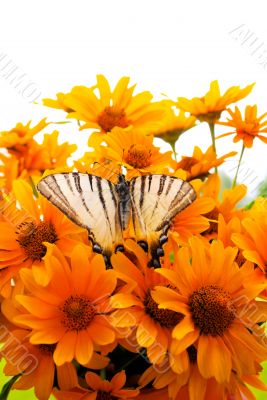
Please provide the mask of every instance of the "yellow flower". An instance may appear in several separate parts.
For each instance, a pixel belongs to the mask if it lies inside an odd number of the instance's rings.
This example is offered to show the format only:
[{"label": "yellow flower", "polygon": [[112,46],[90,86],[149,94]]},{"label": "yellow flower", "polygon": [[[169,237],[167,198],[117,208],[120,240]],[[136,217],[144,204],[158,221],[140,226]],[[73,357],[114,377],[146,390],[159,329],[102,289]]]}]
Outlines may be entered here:
[{"label": "yellow flower", "polygon": [[178,163],[176,168],[185,170],[187,173],[187,180],[191,180],[197,178],[204,179],[212,168],[216,167],[220,165],[224,162],[226,158],[231,157],[237,154],[236,152],[230,152],[218,158],[212,146],[209,147],[206,152],[202,152],[202,150],[197,146],[195,146],[194,151],[192,157],[182,156],[182,160]]},{"label": "yellow flower", "polygon": [[221,95],[219,85],[217,80],[211,82],[210,86],[210,90],[202,97],[196,97],[190,100],[179,96],[177,106],[184,111],[190,112],[194,116],[201,121],[205,121],[209,123],[213,123],[220,118],[221,113],[226,109],[229,104],[234,103],[247,96],[251,91],[254,85],[254,84],[249,85],[243,89],[238,86],[234,86],[229,88],[223,95]]},{"label": "yellow flower", "polygon": [[102,158],[110,161],[115,162],[119,165],[123,165],[127,170],[127,178],[131,178],[135,176],[146,174],[157,174],[166,173],[171,167],[175,166],[175,162],[172,158],[172,152],[161,153],[159,148],[153,145],[153,135],[146,136],[132,129],[128,130],[124,130],[120,128],[115,128],[105,136],[105,141],[108,146],[101,146],[97,147],[94,154],[97,159]]},{"label": "yellow flower", "polygon": [[25,125],[19,123],[13,128],[9,131],[0,132],[0,147],[6,148],[11,152],[15,154],[24,150],[25,145],[32,141],[33,137],[38,133],[44,128],[49,125],[44,117],[35,127],[30,128],[31,120]]},{"label": "yellow flower", "polygon": [[[89,88],[82,86],[75,86],[70,93],[64,95],[60,94],[57,101],[53,103],[48,99],[44,99],[44,104],[50,106],[67,110],[70,109],[67,117],[72,118],[85,122],[80,129],[91,128],[101,133],[105,133],[109,132],[115,127],[126,128],[131,125],[138,131],[149,132],[154,128],[162,117],[163,113],[161,104],[151,102],[153,96],[148,92],[143,92],[134,96],[133,93],[135,86],[128,87],[130,78],[126,77],[121,78],[112,92],[108,82],[104,75],[97,75],[97,82],[95,86]],[[95,140],[98,135],[94,135]],[[102,134],[99,139],[103,139]],[[94,141],[92,136],[92,142]]]},{"label": "yellow flower", "polygon": [[258,138],[265,143],[267,143],[267,137],[260,133],[267,133],[267,121],[266,119],[267,113],[257,117],[257,105],[251,106],[247,105],[245,111],[245,115],[243,119],[242,115],[238,107],[235,107],[235,112],[229,109],[228,112],[232,118],[226,118],[229,120],[226,122],[218,122],[218,124],[234,128],[234,131],[229,132],[219,136],[219,138],[230,135],[235,134],[233,141],[236,142],[242,140],[245,147],[250,148],[252,147],[254,139]]},{"label": "yellow flower", "polygon": [[186,131],[192,128],[195,124],[196,118],[192,116],[187,117],[184,111],[171,108],[170,106],[166,106],[165,110],[165,115],[161,121],[158,128],[152,132],[154,136],[162,139],[169,143],[173,146],[181,134]]},{"label": "yellow flower", "polygon": [[[158,269],[157,273],[169,280],[171,287],[169,288],[159,286],[150,292],[152,297],[158,304],[159,309],[167,309],[182,313],[185,317],[173,328],[172,335],[174,341],[170,351],[175,355],[180,354],[191,345],[197,346],[197,363],[200,374],[206,379],[214,377],[218,383],[229,382],[233,367],[239,375],[248,374],[256,374],[255,362],[261,362],[266,358],[267,348],[262,339],[265,337],[264,330],[258,327],[257,323],[266,319],[266,303],[254,300],[267,286],[267,280],[263,278],[261,284],[254,285],[254,281],[243,286],[244,275],[234,261],[238,250],[230,247],[225,249],[220,241],[214,241],[207,247],[199,238],[191,238],[190,243],[190,249],[185,247],[180,249],[178,253],[178,260],[179,270]],[[253,315],[247,310],[251,307],[256,310]]]}]

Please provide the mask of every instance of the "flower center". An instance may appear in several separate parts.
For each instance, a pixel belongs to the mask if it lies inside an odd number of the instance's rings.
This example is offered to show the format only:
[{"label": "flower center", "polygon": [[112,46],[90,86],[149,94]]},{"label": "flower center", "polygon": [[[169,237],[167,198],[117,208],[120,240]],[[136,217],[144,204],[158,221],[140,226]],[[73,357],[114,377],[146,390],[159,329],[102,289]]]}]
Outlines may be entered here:
[{"label": "flower center", "polygon": [[72,331],[78,331],[86,329],[95,316],[96,314],[96,310],[87,297],[82,295],[70,295],[65,301],[61,309],[63,316],[61,322],[64,327]]},{"label": "flower center", "polygon": [[133,144],[127,151],[126,155],[125,156],[125,161],[130,165],[135,168],[144,168],[150,165],[151,163],[151,150],[147,149],[146,145],[140,144]]},{"label": "flower center", "polygon": [[38,347],[40,351],[43,355],[53,355],[54,351],[56,347],[56,344],[41,344],[39,345],[38,346]]},{"label": "flower center", "polygon": [[183,319],[183,315],[180,313],[170,310],[164,309],[160,309],[158,308],[158,304],[154,301],[149,292],[146,295],[144,302],[145,310],[145,311],[148,315],[162,326],[167,328],[171,328],[175,326]]},{"label": "flower center", "polygon": [[186,171],[190,171],[191,167],[195,165],[199,162],[198,160],[192,157],[183,157],[181,161],[179,162],[177,167],[182,169]]},{"label": "flower center", "polygon": [[20,245],[24,250],[28,258],[34,260],[41,260],[45,255],[47,250],[43,242],[55,243],[58,239],[56,231],[54,225],[50,222],[41,222],[37,224],[33,222],[25,222],[17,227],[17,240]]},{"label": "flower center", "polygon": [[208,285],[202,287],[194,292],[192,294],[189,299],[189,303],[194,323],[199,329],[201,333],[205,335],[220,336],[225,332],[235,319],[235,309],[230,294],[222,288],[216,285]]},{"label": "flower center", "polygon": [[98,391],[97,394],[96,400],[114,400],[118,399],[118,398],[111,395],[111,393],[103,391]]},{"label": "flower center", "polygon": [[116,110],[112,107],[108,106],[102,111],[98,117],[97,121],[103,131],[107,132],[111,131],[114,127],[118,127],[125,128],[129,126],[130,122],[127,118],[124,110],[123,109],[119,110]]}]

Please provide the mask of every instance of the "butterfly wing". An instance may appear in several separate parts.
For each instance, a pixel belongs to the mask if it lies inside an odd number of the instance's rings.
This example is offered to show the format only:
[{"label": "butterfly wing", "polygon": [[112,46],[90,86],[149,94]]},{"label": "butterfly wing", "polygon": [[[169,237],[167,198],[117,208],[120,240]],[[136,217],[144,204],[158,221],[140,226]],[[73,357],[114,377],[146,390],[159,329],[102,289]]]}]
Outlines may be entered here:
[{"label": "butterfly wing", "polygon": [[101,253],[108,259],[117,246],[123,243],[122,231],[118,211],[118,206],[119,200],[114,186],[110,181],[94,175],[72,172],[74,173],[63,173],[48,175],[40,181],[37,187],[40,192],[53,204],[58,208],[71,220],[78,225],[87,229],[89,233],[89,237],[93,244],[94,251]]},{"label": "butterfly wing", "polygon": [[147,247],[151,255],[152,259],[151,265],[156,267],[160,266],[159,261],[159,257],[163,255],[162,245],[167,241],[167,233],[173,218],[181,211],[188,206],[195,200],[196,196],[195,192],[192,186],[187,182],[175,177],[164,175],[147,175],[134,178],[130,181],[130,191],[132,207],[132,216],[136,239],[143,247]]}]

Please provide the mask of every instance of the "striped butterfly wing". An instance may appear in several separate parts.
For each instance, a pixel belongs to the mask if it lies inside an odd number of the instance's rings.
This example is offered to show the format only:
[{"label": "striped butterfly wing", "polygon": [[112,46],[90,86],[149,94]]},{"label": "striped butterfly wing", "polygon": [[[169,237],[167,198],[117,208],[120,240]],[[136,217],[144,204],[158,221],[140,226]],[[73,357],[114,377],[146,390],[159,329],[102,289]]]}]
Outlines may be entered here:
[{"label": "striped butterfly wing", "polygon": [[181,211],[192,203],[196,199],[196,194],[192,186],[187,182],[175,177],[164,175],[147,175],[134,178],[130,181],[130,191],[132,207],[132,216],[136,239],[140,244],[150,252],[152,260],[150,264],[155,267],[160,267],[159,257],[163,255],[162,245],[167,241],[167,233],[173,218]]},{"label": "striped butterfly wing", "polygon": [[111,254],[117,247],[123,243],[122,231],[118,211],[118,207],[119,199],[115,187],[110,181],[94,175],[74,172],[72,173],[63,173],[48,175],[40,181],[37,187],[41,194],[45,196],[48,200],[58,208],[71,220],[78,225],[87,229],[89,233],[89,237],[93,244],[93,250],[102,253],[108,262]]}]

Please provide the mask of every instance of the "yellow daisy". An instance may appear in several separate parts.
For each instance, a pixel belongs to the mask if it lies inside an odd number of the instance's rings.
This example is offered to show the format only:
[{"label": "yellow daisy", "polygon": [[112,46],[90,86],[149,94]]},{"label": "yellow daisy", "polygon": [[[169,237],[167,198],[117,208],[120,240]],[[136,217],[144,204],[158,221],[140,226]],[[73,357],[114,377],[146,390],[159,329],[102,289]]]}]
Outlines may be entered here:
[{"label": "yellow daisy", "polygon": [[135,176],[146,174],[159,174],[168,172],[171,168],[175,166],[175,162],[172,158],[172,152],[161,153],[159,148],[153,145],[153,135],[146,136],[138,132],[133,129],[129,130],[124,130],[120,128],[115,128],[105,136],[105,141],[108,146],[100,146],[96,148],[95,153],[97,159],[105,159],[123,166],[127,169],[127,178],[129,179]]},{"label": "yellow daisy", "polygon": [[254,84],[249,85],[241,90],[239,86],[234,86],[229,88],[223,95],[221,95],[219,85],[217,80],[211,82],[210,86],[210,90],[202,97],[196,97],[190,100],[183,97],[179,97],[178,100],[177,107],[185,111],[190,112],[190,114],[194,116],[201,121],[205,121],[209,123],[214,123],[219,119],[222,112],[226,109],[228,105],[236,102],[242,99],[248,95],[251,91],[254,85]]},{"label": "yellow daisy", "polygon": [[[45,99],[43,104],[58,108],[60,107],[66,110],[71,110],[68,114],[68,118],[73,118],[85,122],[80,129],[91,128],[101,133],[105,133],[109,132],[115,127],[126,128],[131,125],[137,130],[144,132],[150,132],[157,124],[163,115],[162,107],[160,103],[152,103],[151,101],[153,96],[148,92],[143,92],[133,96],[135,85],[128,87],[130,79],[126,77],[121,78],[115,87],[113,91],[111,91],[108,81],[103,75],[97,75],[97,82],[95,86],[89,88],[82,86],[75,86],[69,94],[61,94],[57,101],[51,104],[51,100]],[[101,134],[100,138],[104,138]]]}]

